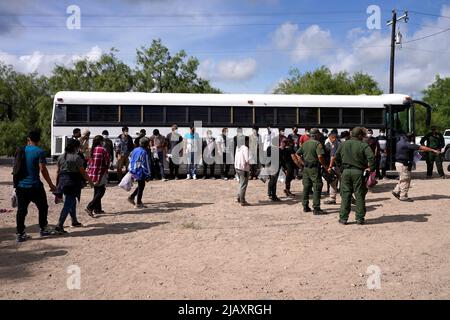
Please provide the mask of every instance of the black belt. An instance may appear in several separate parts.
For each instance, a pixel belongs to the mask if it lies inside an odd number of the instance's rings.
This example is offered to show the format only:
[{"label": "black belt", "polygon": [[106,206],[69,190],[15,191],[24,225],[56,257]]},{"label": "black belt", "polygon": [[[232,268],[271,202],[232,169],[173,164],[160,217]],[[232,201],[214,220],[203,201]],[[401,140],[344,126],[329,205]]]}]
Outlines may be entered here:
[{"label": "black belt", "polygon": [[321,165],[317,162],[304,162],[304,167],[309,168],[319,168],[320,166]]},{"label": "black belt", "polygon": [[362,171],[365,169],[358,167],[348,164],[343,164],[342,166],[344,170],[347,169],[353,169]]}]

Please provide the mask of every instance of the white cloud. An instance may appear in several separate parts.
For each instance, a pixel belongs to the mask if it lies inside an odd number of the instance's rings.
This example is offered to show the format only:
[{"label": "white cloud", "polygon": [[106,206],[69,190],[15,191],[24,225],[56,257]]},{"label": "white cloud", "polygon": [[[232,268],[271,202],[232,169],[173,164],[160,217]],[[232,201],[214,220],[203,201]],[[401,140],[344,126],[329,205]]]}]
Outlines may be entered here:
[{"label": "white cloud", "polygon": [[321,29],[318,25],[312,25],[302,31],[297,24],[288,22],[283,24],[271,35],[272,43],[277,49],[289,51],[293,62],[307,61],[309,59],[313,57],[318,58],[326,56],[326,50],[317,50],[317,48],[330,47],[334,46],[330,31]]},{"label": "white cloud", "polygon": [[216,63],[209,59],[202,61],[199,68],[199,75],[206,79],[217,81],[243,81],[248,80],[254,76],[256,72],[257,67],[257,63],[255,59],[251,58],[247,58],[239,60],[229,59],[220,61]]},{"label": "white cloud", "polygon": [[283,24],[272,34],[272,40],[276,48],[282,50],[290,48],[295,39],[298,35],[299,29],[297,24],[289,23],[291,22],[287,22]]},{"label": "white cloud", "polygon": [[95,61],[99,59],[102,54],[102,50],[98,46],[94,46],[86,54],[72,55],[63,54],[57,55],[50,55],[39,52],[41,51],[36,51],[29,55],[25,55],[19,56],[0,51],[0,61],[6,64],[12,65],[16,71],[26,73],[38,72],[39,74],[49,75],[56,65],[72,66],[75,62],[85,58],[91,61]]}]

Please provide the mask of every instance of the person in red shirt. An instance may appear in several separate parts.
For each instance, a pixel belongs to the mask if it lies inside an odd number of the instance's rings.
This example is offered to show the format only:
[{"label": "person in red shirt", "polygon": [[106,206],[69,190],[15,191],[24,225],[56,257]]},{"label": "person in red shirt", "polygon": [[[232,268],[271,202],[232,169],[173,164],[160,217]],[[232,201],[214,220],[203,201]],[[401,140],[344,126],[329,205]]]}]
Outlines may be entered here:
[{"label": "person in red shirt", "polygon": [[310,132],[309,134],[310,129],[309,128],[305,128],[305,132],[300,138],[299,143],[300,147],[304,143],[310,139]]},{"label": "person in red shirt", "polygon": [[92,201],[88,205],[86,209],[87,214],[94,218],[96,214],[100,214],[105,212],[102,209],[101,199],[104,195],[106,191],[106,186],[108,174],[108,169],[110,165],[110,156],[108,152],[103,145],[104,143],[104,139],[102,135],[98,135],[94,137],[88,167],[88,175],[91,179],[94,185],[94,195]]}]

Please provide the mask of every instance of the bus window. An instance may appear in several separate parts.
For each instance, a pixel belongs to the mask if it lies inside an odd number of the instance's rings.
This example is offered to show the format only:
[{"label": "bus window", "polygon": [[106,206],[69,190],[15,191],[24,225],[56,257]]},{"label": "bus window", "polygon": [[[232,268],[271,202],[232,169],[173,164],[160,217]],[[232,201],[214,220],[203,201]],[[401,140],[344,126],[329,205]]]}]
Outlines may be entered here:
[{"label": "bus window", "polygon": [[383,120],[383,109],[364,109],[364,125],[383,125],[384,121]]},{"label": "bus window", "polygon": [[67,105],[66,108],[66,121],[69,122],[87,122],[88,118],[88,111],[87,113],[88,107],[85,105]]},{"label": "bus window", "polygon": [[316,108],[300,108],[300,117],[299,122],[302,124],[311,125],[318,124],[318,109]]},{"label": "bus window", "polygon": [[152,124],[159,123],[163,123],[164,119],[163,120],[164,111],[164,107],[160,106],[150,106],[148,105],[143,107],[144,118],[144,122],[147,123]]},{"label": "bus window", "polygon": [[91,105],[90,108],[90,122],[118,122],[118,106],[110,105]]},{"label": "bus window", "polygon": [[337,108],[321,108],[320,113],[320,122],[321,126],[334,126],[339,125],[340,121],[340,119],[339,121],[340,115],[339,116],[340,110]]},{"label": "bus window", "polygon": [[211,107],[211,122],[214,123],[220,123],[229,124],[231,119],[231,108],[229,107]]},{"label": "bus window", "polygon": [[255,110],[255,123],[259,125],[267,125],[268,123],[273,124],[274,122],[274,108],[266,107],[256,107]]},{"label": "bus window", "polygon": [[121,108],[121,122],[126,123],[140,123],[141,121],[141,106],[122,105]]},{"label": "bus window", "polygon": [[253,108],[251,107],[234,107],[233,112],[233,123],[245,126],[251,126],[253,123]]},{"label": "bus window", "polygon": [[351,108],[343,108],[342,111],[342,122],[343,126],[350,126],[359,125],[362,123],[361,120],[361,109]]},{"label": "bus window", "polygon": [[67,120],[66,115],[67,117],[67,109],[66,105],[55,105],[54,122],[55,123],[65,123]]},{"label": "bus window", "polygon": [[189,115],[189,122],[191,123],[195,121],[202,121],[203,124],[205,124],[209,123],[209,108],[207,107],[188,107]]},{"label": "bus window", "polygon": [[167,106],[166,109],[166,122],[169,123],[185,123],[186,121],[186,107],[174,106]]},{"label": "bus window", "polygon": [[297,108],[277,108],[277,124],[283,126],[293,125],[297,124]]}]

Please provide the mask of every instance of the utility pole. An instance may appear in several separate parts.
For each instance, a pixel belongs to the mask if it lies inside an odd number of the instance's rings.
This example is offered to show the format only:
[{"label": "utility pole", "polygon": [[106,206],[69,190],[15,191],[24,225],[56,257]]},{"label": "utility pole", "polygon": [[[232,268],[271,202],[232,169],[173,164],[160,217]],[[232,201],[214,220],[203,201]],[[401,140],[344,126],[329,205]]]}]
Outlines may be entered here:
[{"label": "utility pole", "polygon": [[393,17],[392,15],[392,20],[387,22],[387,26],[388,26],[392,25],[391,40],[391,47],[390,68],[390,80],[389,93],[394,93],[394,72],[395,56],[396,34],[396,26],[398,21],[404,20],[406,24],[407,23],[409,18],[408,19],[408,14],[407,10],[401,17],[397,18],[397,14],[396,10],[392,10]]}]

